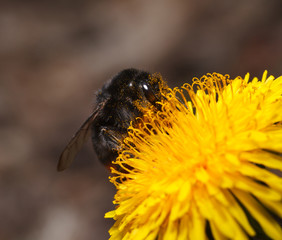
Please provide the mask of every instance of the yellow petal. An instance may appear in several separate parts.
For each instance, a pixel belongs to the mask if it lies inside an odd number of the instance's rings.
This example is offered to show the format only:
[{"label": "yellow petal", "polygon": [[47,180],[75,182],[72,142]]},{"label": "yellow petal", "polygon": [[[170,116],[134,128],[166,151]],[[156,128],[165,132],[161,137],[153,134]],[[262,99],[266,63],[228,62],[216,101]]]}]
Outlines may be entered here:
[{"label": "yellow petal", "polygon": [[282,238],[282,230],[278,223],[265,211],[263,207],[258,204],[258,203],[251,195],[239,190],[234,189],[232,191],[241,202],[248,210],[251,214],[258,222],[266,234],[272,238],[273,239],[281,240]]},{"label": "yellow petal", "polygon": [[192,209],[190,226],[189,229],[189,237],[191,240],[194,239],[200,240],[204,240],[206,239],[205,234],[205,219],[200,215],[196,209],[196,206],[190,209]]}]

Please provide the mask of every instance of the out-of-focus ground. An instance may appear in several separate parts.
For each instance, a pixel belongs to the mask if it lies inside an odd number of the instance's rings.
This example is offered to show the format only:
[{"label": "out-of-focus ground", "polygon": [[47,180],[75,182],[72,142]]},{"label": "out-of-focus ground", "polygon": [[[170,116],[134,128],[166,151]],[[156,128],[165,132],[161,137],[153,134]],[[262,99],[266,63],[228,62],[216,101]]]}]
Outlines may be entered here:
[{"label": "out-of-focus ground", "polygon": [[105,81],[124,68],[133,67],[161,73],[172,87],[176,86],[209,72],[229,73],[232,77],[250,72],[252,76],[260,77],[265,69],[275,76],[282,75],[282,0],[232,1],[219,0],[215,1],[202,0],[198,1],[170,0],[142,1],[63,1],[8,0],[0,2],[0,239],[72,240],[108,239],[108,230],[112,224],[111,220],[103,218],[105,212],[113,209],[114,187],[108,181],[108,171],[98,162],[89,142],[80,153],[71,168],[62,173],[56,173],[56,166],[59,155],[72,135],[91,112],[94,105],[94,93]]}]

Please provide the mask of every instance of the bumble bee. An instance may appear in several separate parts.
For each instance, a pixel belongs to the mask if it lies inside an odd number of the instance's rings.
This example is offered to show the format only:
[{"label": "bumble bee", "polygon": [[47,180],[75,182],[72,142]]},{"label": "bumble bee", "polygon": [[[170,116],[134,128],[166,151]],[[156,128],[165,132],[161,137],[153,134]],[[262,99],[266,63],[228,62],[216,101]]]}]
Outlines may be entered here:
[{"label": "bumble bee", "polygon": [[97,93],[96,102],[96,106],[93,112],[82,125],[65,148],[60,157],[57,167],[58,171],[61,171],[70,166],[76,155],[83,145],[88,139],[92,132],[92,139],[93,147],[100,161],[107,167],[111,166],[112,161],[116,159],[121,142],[127,135],[128,128],[131,122],[134,124],[135,119],[143,115],[143,111],[141,106],[154,107],[159,108],[158,102],[160,102],[164,97],[161,93],[161,88],[165,88],[166,85],[159,75],[152,78],[148,72],[143,71],[131,68],[133,69],[126,69],[120,72],[104,85]]}]

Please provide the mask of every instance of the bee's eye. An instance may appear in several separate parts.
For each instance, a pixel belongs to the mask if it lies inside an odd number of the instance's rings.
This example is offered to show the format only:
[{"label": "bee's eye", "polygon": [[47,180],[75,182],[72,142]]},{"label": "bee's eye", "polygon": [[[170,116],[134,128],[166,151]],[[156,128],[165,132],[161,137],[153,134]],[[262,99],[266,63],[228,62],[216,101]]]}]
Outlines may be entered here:
[{"label": "bee's eye", "polygon": [[142,89],[144,93],[145,96],[149,102],[154,103],[157,101],[156,97],[152,89],[148,84],[144,83],[142,83]]},{"label": "bee's eye", "polygon": [[133,82],[131,82],[127,85],[131,88],[133,87]]}]

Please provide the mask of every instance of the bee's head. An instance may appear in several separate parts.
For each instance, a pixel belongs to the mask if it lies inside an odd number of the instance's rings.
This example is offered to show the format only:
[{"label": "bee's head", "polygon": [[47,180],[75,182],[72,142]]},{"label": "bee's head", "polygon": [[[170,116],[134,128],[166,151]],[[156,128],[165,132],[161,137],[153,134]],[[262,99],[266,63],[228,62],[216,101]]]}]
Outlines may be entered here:
[{"label": "bee's head", "polygon": [[123,99],[129,99],[135,101],[137,100],[144,101],[144,100],[154,105],[158,101],[162,100],[162,96],[160,90],[164,85],[164,83],[160,76],[154,76],[150,75],[150,73],[143,71],[131,68],[132,69],[126,69],[117,74],[107,86],[108,90],[111,94],[115,94],[118,98]]}]

